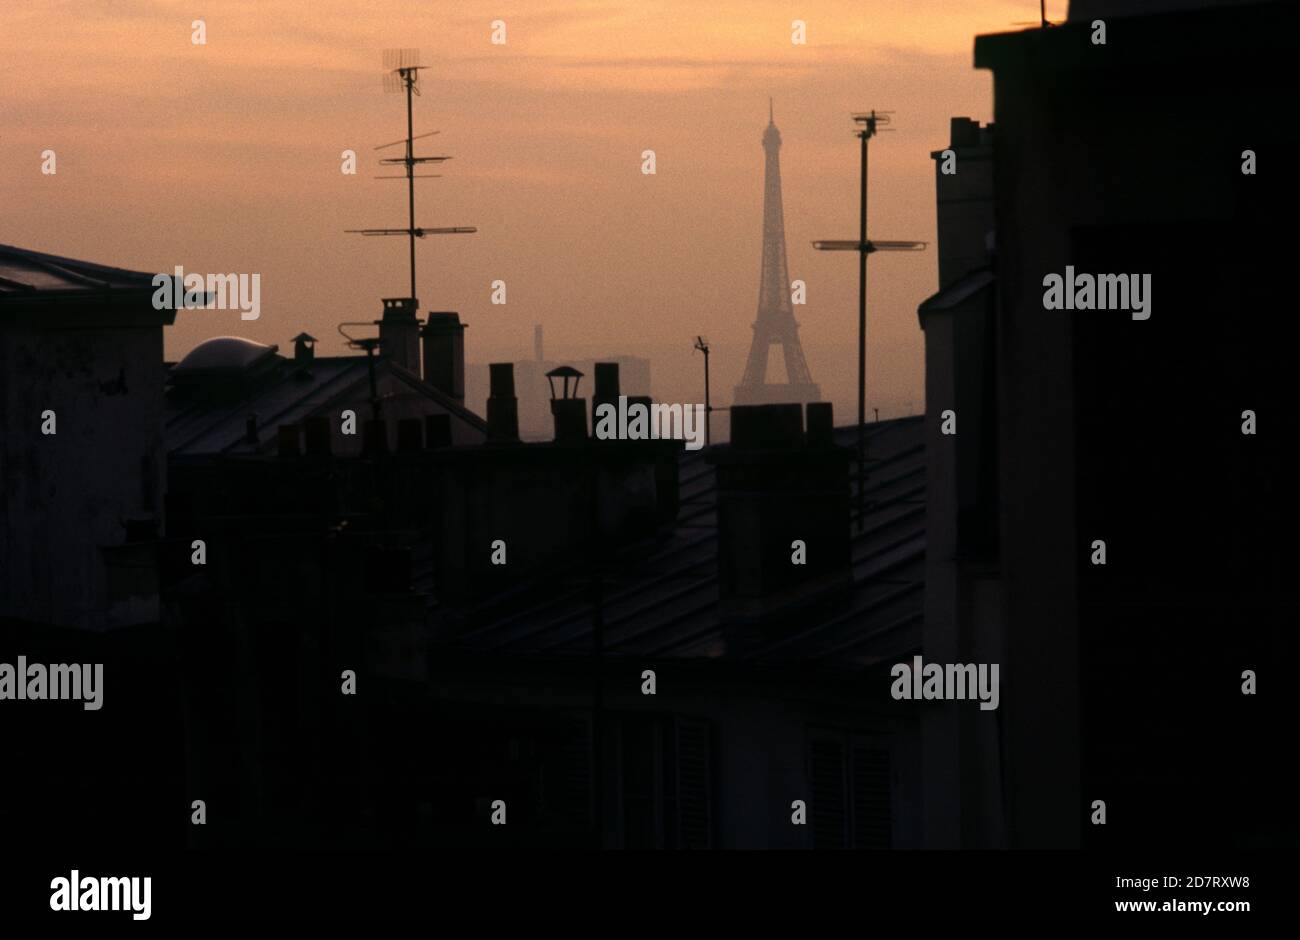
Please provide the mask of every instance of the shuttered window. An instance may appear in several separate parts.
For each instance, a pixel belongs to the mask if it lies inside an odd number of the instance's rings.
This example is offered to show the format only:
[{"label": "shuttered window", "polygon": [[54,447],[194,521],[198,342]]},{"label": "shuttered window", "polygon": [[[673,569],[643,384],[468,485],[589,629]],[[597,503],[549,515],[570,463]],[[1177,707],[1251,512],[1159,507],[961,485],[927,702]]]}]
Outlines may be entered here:
[{"label": "shuttered window", "polygon": [[892,843],[892,792],[889,753],[880,738],[832,729],[810,729],[808,737],[807,775],[811,804],[809,808],[814,847],[830,849],[855,848],[889,848]]}]

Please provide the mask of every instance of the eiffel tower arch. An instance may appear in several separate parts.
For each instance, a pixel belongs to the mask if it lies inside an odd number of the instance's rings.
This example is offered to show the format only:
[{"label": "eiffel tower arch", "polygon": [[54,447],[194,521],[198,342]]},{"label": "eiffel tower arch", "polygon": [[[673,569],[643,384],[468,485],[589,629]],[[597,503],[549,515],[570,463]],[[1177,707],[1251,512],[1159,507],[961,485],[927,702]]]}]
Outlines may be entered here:
[{"label": "eiffel tower arch", "polygon": [[[769,123],[762,137],[765,159],[764,217],[759,299],[752,343],[741,383],[734,388],[733,403],[737,405],[820,401],[820,389],[812,380],[800,343],[791,301],[784,228],[779,159],[781,136],[774,123],[770,106]],[[774,345],[780,345],[783,353],[786,376],[786,382],[768,382],[766,376],[770,349]]]}]

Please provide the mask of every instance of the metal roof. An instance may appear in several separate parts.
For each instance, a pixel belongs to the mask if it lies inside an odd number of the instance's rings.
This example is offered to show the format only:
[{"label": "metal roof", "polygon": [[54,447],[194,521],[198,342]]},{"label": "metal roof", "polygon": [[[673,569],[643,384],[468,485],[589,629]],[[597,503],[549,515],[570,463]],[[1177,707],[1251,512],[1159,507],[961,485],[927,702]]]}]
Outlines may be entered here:
[{"label": "metal roof", "polygon": [[[282,358],[263,380],[253,385],[245,396],[225,401],[214,401],[182,394],[168,394],[164,410],[164,437],[170,457],[262,454],[274,448],[278,425],[298,423],[328,407],[333,402],[356,394],[367,398],[369,378],[366,355],[335,357],[315,357],[306,365]],[[449,414],[481,430],[487,430],[484,420],[395,363],[379,356],[375,363],[376,370],[385,370],[443,407]],[[250,413],[258,415],[256,445],[247,441],[247,419]]]},{"label": "metal roof", "polygon": [[[718,615],[716,479],[702,452],[683,451],[679,465],[681,507],[672,537],[652,547],[639,546],[616,555],[609,561],[603,612],[606,655],[656,659],[737,659],[761,662],[801,662],[860,670],[919,648],[923,597],[925,537],[925,479],[923,417],[878,422],[868,426],[869,474],[866,493],[868,509],[864,531],[851,528],[853,589],[791,612],[787,629],[757,647],[729,649],[728,631]],[[441,647],[466,653],[537,657],[576,657],[592,655],[593,613],[589,580],[577,577],[544,589],[523,582],[511,596],[498,595],[467,614],[472,626],[436,640]],[[837,442],[848,447],[855,442],[855,426],[835,430]],[[428,567],[424,586],[436,589]],[[849,483],[856,493],[856,467]],[[435,602],[434,623],[441,619]]]},{"label": "metal roof", "polygon": [[26,298],[39,293],[72,292],[83,293],[108,290],[152,290],[153,273],[138,272],[81,261],[0,244],[0,303],[7,298]]}]

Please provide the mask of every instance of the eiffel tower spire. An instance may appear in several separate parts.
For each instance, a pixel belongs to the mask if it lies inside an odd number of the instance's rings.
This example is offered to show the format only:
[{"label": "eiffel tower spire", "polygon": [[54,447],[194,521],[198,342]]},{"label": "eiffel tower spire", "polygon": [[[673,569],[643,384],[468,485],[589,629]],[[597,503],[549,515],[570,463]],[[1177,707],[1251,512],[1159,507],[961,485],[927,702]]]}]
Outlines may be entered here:
[{"label": "eiffel tower spire", "polygon": [[[763,134],[762,143],[765,153],[764,215],[762,259],[758,308],[752,343],[742,381],[734,390],[734,404],[752,404],[814,401],[820,399],[820,389],[813,382],[800,345],[791,301],[784,228],[779,159],[781,135],[774,123],[773,103],[769,98],[769,123]],[[780,345],[783,351],[787,382],[769,383],[766,376],[769,353],[771,345]]]}]

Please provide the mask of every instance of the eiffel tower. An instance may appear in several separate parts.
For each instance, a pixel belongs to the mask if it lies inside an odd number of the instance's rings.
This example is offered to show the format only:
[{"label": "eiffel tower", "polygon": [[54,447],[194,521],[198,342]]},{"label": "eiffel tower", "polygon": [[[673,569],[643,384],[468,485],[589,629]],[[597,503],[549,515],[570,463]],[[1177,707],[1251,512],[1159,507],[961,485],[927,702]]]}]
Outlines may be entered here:
[{"label": "eiffel tower", "polygon": [[[820,389],[812,380],[799,340],[792,307],[786,253],[779,161],[781,136],[774,122],[769,101],[769,123],[764,132],[762,142],[765,154],[764,218],[762,260],[757,318],[753,326],[754,335],[742,382],[734,388],[734,405],[820,401]],[[783,349],[787,381],[783,383],[768,383],[766,377],[770,347],[778,343]]]}]

